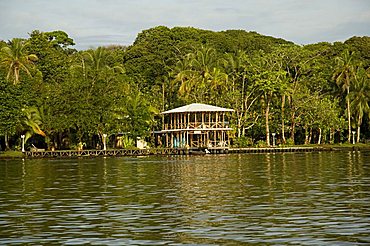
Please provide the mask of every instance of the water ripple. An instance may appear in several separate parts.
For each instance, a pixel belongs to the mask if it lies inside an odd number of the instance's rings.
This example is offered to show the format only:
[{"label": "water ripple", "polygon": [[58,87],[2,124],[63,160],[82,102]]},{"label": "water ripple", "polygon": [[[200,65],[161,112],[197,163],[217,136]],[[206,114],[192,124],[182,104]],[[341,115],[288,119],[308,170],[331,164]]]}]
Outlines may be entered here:
[{"label": "water ripple", "polygon": [[342,245],[370,244],[370,192],[369,188],[370,174],[369,152],[345,152],[341,153],[299,153],[165,157],[88,159],[72,160],[48,160],[0,161],[0,244],[27,245],[53,244],[70,245],[223,245],[253,244]]}]

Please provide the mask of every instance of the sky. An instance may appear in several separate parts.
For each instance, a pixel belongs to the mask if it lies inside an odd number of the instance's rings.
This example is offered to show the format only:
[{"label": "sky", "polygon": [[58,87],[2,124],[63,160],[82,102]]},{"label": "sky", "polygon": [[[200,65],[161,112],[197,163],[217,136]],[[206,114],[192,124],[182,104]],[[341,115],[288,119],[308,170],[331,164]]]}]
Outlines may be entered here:
[{"label": "sky", "polygon": [[0,0],[0,40],[9,40],[13,38],[28,38],[32,30],[49,31],[60,30],[64,31],[75,41],[77,49],[95,48],[99,46],[115,44],[122,45],[131,45],[139,32],[144,30],[161,25],[169,27],[182,26],[218,31],[234,29],[242,29],[248,31],[255,31],[261,34],[285,39],[301,45],[324,41],[328,42],[343,41],[353,36],[370,36],[370,0],[230,0],[90,0]]}]

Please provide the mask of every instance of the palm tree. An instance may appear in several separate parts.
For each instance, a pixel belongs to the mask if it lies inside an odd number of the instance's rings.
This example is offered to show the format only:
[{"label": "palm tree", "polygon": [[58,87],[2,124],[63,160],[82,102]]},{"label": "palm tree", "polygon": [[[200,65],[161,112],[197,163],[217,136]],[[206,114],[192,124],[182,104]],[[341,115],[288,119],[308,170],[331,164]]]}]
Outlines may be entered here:
[{"label": "palm tree", "polygon": [[201,47],[200,49],[187,55],[176,64],[176,71],[175,80],[180,82],[181,84],[179,88],[179,94],[185,97],[186,100],[191,95],[195,101],[202,101],[216,99],[219,91],[226,86],[227,76],[219,67],[217,63],[216,51],[211,48]]},{"label": "palm tree", "polygon": [[91,79],[93,84],[98,78],[106,79],[107,76],[114,76],[114,72],[124,73],[124,68],[120,65],[111,66],[109,63],[111,57],[106,48],[102,47],[98,47],[97,49],[93,50],[88,50],[81,53],[77,58],[81,60],[81,64],[77,64],[80,62],[76,62],[77,65],[72,65],[71,68],[73,72],[82,72],[83,79]]},{"label": "palm tree", "polygon": [[191,63],[192,57],[190,53],[177,61],[175,66],[174,68],[171,72],[171,74],[173,74],[175,82],[179,82],[180,83],[179,90],[180,91],[178,91],[180,95],[184,95],[186,99],[187,98],[195,85],[194,80],[193,72],[191,68]]},{"label": "palm tree", "polygon": [[[111,56],[110,51],[103,47],[99,47],[99,48],[82,52],[77,56],[78,62],[71,67],[72,74],[78,79],[83,78],[84,88],[84,96],[86,96],[86,100],[82,100],[78,102],[90,104],[91,106],[94,102],[94,98],[96,99],[101,94],[109,94],[111,98],[117,97],[117,95],[121,92],[115,89],[119,80],[119,74],[124,74],[124,69],[122,65],[118,65],[110,64]],[[113,101],[109,100],[99,101],[99,106],[95,108],[96,131],[102,143],[103,141],[103,134],[107,132],[109,127],[108,121],[112,112],[108,110]],[[108,96],[102,98],[108,98]]]},{"label": "palm tree", "polygon": [[247,110],[248,112],[247,100],[249,97],[246,93],[246,71],[248,58],[245,51],[238,50],[237,52],[233,53],[227,53],[225,58],[224,63],[225,70],[230,80],[231,87],[232,93],[231,102],[234,106],[236,112],[237,120],[237,136],[239,137],[244,136],[244,130],[242,132],[242,126],[244,128],[244,122],[242,122],[246,120]]},{"label": "palm tree", "polygon": [[83,53],[83,57],[86,63],[91,69],[97,73],[98,72],[107,67],[107,64],[106,64],[108,57],[108,55],[105,49],[101,47],[98,48],[94,50],[89,50]]},{"label": "palm tree", "polygon": [[342,55],[335,58],[336,62],[336,69],[333,75],[333,79],[335,80],[337,85],[340,87],[342,87],[342,91],[346,91],[347,117],[348,115],[348,142],[350,142],[351,134],[351,119],[350,100],[349,96],[350,92],[351,83],[354,79],[355,71],[355,66],[353,60],[353,54],[352,54],[347,50],[345,50],[342,54]]},{"label": "palm tree", "polygon": [[38,108],[31,106],[33,107],[29,107],[22,109],[23,115],[24,115],[23,120],[23,127],[24,127],[26,131],[25,136],[25,143],[32,135],[37,134],[46,137],[46,135],[42,129],[41,128],[42,123],[43,125],[42,118],[40,112]]},{"label": "palm tree", "polygon": [[37,60],[37,56],[33,54],[27,54],[26,50],[27,42],[21,39],[14,38],[7,46],[1,48],[0,62],[0,66],[4,67],[7,71],[7,78],[8,80],[12,79],[14,86],[20,82],[20,71],[25,71],[30,77],[31,75],[30,70],[33,64],[33,62]]},{"label": "palm tree", "polygon": [[358,70],[357,68],[356,78],[353,85],[353,89],[349,96],[352,101],[351,102],[351,106],[354,112],[356,125],[357,127],[357,142],[361,141],[360,140],[360,129],[362,122],[363,117],[365,113],[370,113],[370,104],[369,106],[370,98],[370,82],[365,70],[363,68],[359,68]]}]

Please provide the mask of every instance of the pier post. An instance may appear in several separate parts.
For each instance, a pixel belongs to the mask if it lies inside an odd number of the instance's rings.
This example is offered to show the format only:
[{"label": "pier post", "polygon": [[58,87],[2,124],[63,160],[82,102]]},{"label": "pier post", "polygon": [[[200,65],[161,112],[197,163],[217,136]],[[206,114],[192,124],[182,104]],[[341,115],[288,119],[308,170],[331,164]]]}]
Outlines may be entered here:
[{"label": "pier post", "polygon": [[25,150],[24,146],[25,142],[24,143],[25,139],[25,135],[21,135],[22,143],[22,152],[25,152]]},{"label": "pier post", "polygon": [[106,140],[107,134],[103,134],[103,150],[106,151]]}]

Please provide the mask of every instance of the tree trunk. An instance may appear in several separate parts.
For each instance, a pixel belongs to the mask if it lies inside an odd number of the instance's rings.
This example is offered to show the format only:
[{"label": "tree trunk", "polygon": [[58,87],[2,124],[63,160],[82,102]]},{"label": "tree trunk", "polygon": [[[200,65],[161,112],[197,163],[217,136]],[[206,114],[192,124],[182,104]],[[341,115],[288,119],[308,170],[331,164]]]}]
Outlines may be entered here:
[{"label": "tree trunk", "polygon": [[269,147],[270,145],[270,138],[269,133],[270,135],[269,126],[269,115],[270,101],[270,97],[269,99],[268,97],[267,102],[265,113],[266,127],[266,143]]},{"label": "tree trunk", "polygon": [[358,119],[357,134],[357,142],[356,140],[357,144],[360,140],[360,128],[362,123],[362,119],[359,113],[358,115]]},{"label": "tree trunk", "polygon": [[322,134],[322,130],[323,129],[319,128],[319,132],[318,141],[318,145],[322,144],[321,143]]},{"label": "tree trunk", "polygon": [[341,143],[342,143],[341,140],[341,129],[340,128],[336,131],[338,131],[337,136],[338,134],[338,141],[336,142]]},{"label": "tree trunk", "polygon": [[164,83],[163,81],[162,88],[162,110],[165,111],[165,90]]},{"label": "tree trunk", "polygon": [[238,134],[238,138],[240,138],[242,134],[241,129],[241,114],[239,113],[237,113],[237,126]]},{"label": "tree trunk", "polygon": [[309,142],[309,129],[307,126],[303,129],[305,129],[305,144],[306,146]]},{"label": "tree trunk", "polygon": [[311,143],[313,132],[313,128],[310,128],[309,139],[309,143]]},{"label": "tree trunk", "polygon": [[361,142],[360,141],[360,126],[358,126],[357,129],[357,143]]},{"label": "tree trunk", "polygon": [[15,69],[15,73],[14,71],[15,75],[15,79],[14,84],[18,84],[19,82],[19,69],[16,65]]},{"label": "tree trunk", "polygon": [[350,103],[348,95],[349,95],[349,89],[347,86],[347,106],[348,122],[348,142],[351,143],[351,120],[350,107]]},{"label": "tree trunk", "polygon": [[5,139],[5,150],[10,150],[9,143],[9,138],[7,133],[6,132],[4,137]]},{"label": "tree trunk", "polygon": [[334,130],[332,127],[330,130],[329,140],[330,144],[333,144],[334,142]]},{"label": "tree trunk", "polygon": [[294,116],[296,115],[292,114],[291,120],[292,124],[291,122],[291,129],[292,127],[291,132],[291,139],[294,145],[295,141],[295,118]]},{"label": "tree trunk", "polygon": [[[241,104],[241,112],[239,116],[238,114],[238,131],[239,131],[241,130],[241,122],[243,118],[245,115],[245,105],[246,101],[244,97],[245,83],[245,75],[243,75],[242,82],[242,87]],[[244,138],[245,134],[245,127],[243,126],[242,130],[241,134]],[[238,132],[238,133],[239,135],[240,133]]]},{"label": "tree trunk", "polygon": [[281,108],[282,113],[281,111],[282,117],[282,133],[281,131],[282,137],[282,141],[284,145],[286,143],[285,132],[285,122],[284,124],[285,118],[285,114],[284,116],[285,108],[284,110],[285,104],[285,100],[286,98],[285,97],[287,96],[283,95],[282,98],[282,110]]}]

